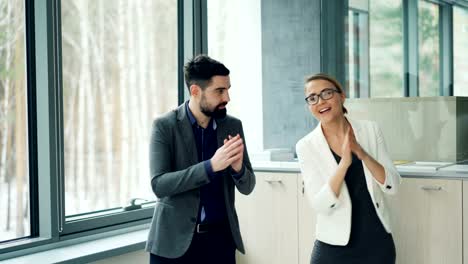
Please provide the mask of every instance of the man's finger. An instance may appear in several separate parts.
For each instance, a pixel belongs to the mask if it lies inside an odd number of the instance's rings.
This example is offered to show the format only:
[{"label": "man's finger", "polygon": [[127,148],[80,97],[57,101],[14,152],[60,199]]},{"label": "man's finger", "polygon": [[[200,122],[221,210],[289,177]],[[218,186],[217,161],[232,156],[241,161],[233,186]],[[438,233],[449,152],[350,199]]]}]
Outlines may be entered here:
[{"label": "man's finger", "polygon": [[242,153],[240,153],[236,155],[231,157],[227,160],[229,164],[232,164],[233,162],[238,160],[242,157]]},{"label": "man's finger", "polygon": [[224,146],[227,147],[228,147],[234,143],[234,142],[236,142],[231,139],[227,138],[225,139],[224,140]]},{"label": "man's finger", "polygon": [[236,155],[240,153],[243,153],[244,148],[243,145],[241,145],[236,148],[231,149],[230,151],[226,153],[227,157],[229,158]]},{"label": "man's finger", "polygon": [[237,147],[241,144],[243,144],[243,142],[241,138],[237,138],[239,139],[231,139],[228,144],[224,145],[226,146],[226,151],[229,152],[233,149]]}]

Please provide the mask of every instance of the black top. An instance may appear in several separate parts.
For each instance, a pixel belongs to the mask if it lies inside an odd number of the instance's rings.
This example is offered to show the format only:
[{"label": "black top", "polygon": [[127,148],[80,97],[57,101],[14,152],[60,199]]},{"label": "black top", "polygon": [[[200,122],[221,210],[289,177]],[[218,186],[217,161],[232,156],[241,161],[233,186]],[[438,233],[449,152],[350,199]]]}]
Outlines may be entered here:
[{"label": "black top", "polygon": [[[361,264],[372,263],[386,264],[395,263],[395,249],[392,236],[387,233],[378,217],[367,187],[362,161],[352,154],[352,163],[348,169],[345,176],[345,181],[348,188],[352,206],[351,219],[351,229],[350,238],[348,244],[344,246],[335,246],[316,240],[312,254],[311,263],[318,264],[323,264],[328,263],[333,264],[344,263],[348,264],[357,263]],[[332,152],[338,164],[342,158],[332,151]]]}]

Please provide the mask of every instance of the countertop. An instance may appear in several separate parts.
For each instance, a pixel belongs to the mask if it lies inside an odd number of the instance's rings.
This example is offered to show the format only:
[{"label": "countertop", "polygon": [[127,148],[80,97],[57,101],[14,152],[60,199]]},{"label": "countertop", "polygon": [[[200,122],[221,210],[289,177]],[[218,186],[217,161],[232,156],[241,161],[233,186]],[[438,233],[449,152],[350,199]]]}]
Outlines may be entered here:
[{"label": "countertop", "polygon": [[[402,177],[413,178],[431,178],[454,179],[464,179],[468,180],[468,163],[459,164],[448,162],[413,162],[399,165],[396,165],[397,169]],[[252,161],[252,166],[255,171],[278,172],[300,173],[299,165],[297,161],[292,161],[288,162],[284,161]]]}]

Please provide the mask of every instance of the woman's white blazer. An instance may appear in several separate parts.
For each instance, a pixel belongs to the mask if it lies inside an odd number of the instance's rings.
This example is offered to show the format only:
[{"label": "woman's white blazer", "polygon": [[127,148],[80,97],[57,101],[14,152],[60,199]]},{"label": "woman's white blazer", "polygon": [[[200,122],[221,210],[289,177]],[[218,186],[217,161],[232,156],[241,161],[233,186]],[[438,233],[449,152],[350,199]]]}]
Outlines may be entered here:
[{"label": "woman's white blazer", "polygon": [[[296,150],[304,183],[305,193],[317,215],[316,228],[316,239],[332,245],[346,245],[349,240],[351,228],[351,202],[346,182],[342,184],[339,197],[336,197],[329,184],[329,178],[333,176],[337,170],[337,163],[332,153],[321,128],[321,122],[313,131],[298,141],[296,145]],[[363,161],[364,172],[368,190],[377,214],[387,232],[391,233],[389,212],[384,198],[388,194],[396,194],[401,178],[387,152],[381,130],[375,122],[348,119],[353,128],[357,142],[361,145],[361,147],[384,167],[386,177],[384,184],[380,184],[371,174]]]}]

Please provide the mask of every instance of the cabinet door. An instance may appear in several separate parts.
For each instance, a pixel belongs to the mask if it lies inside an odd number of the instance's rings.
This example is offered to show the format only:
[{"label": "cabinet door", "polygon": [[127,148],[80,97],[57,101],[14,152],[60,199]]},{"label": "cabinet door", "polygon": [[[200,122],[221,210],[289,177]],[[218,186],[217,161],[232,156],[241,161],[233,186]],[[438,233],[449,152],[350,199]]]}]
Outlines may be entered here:
[{"label": "cabinet door", "polygon": [[304,187],[302,177],[299,173],[298,178],[299,193],[298,196],[298,217],[299,239],[299,248],[298,246],[299,262],[301,264],[309,264],[315,238],[315,230],[316,216],[309,203],[304,193]]},{"label": "cabinet door", "polygon": [[246,250],[246,255],[238,254],[237,259],[239,264],[251,264],[298,263],[297,248],[298,248],[297,207],[297,174],[292,173],[255,172],[257,181],[255,189],[250,195],[246,196],[236,192],[236,207],[240,223],[241,232]]},{"label": "cabinet door", "polygon": [[461,181],[457,180],[442,180],[428,179],[404,178],[398,194],[394,196],[389,196],[388,202],[391,208],[393,235],[396,244],[397,264],[414,264],[418,263],[431,264],[453,264],[462,263],[462,190]]}]

